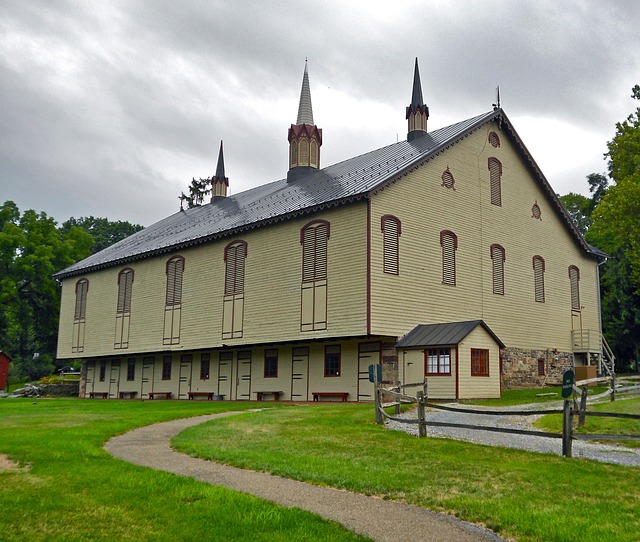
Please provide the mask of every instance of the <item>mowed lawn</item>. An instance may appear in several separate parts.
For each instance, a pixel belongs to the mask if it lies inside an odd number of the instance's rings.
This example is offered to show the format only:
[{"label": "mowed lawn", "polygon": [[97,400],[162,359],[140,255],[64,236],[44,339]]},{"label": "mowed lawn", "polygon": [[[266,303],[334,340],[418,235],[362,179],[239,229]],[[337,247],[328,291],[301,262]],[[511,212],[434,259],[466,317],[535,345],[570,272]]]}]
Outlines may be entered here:
[{"label": "mowed lawn", "polygon": [[186,541],[279,541],[316,540],[345,541],[364,540],[340,526],[303,511],[281,507],[240,493],[126,463],[112,458],[101,448],[109,438],[135,427],[176,418],[255,407],[248,403],[153,401],[118,401],[58,399],[1,399],[0,404],[0,452],[19,464],[19,470],[0,470],[0,541],[113,541],[120,540],[153,541],[175,540]]},{"label": "mowed lawn", "polygon": [[408,502],[435,510],[451,513],[462,519],[485,525],[504,537],[519,541],[557,542],[588,541],[637,542],[640,538],[640,469],[556,456],[433,438],[421,439],[399,432],[387,430],[373,423],[373,406],[348,404],[292,407],[239,415],[189,429],[174,438],[173,445],[180,450],[202,457],[242,467],[271,472],[282,476]]}]

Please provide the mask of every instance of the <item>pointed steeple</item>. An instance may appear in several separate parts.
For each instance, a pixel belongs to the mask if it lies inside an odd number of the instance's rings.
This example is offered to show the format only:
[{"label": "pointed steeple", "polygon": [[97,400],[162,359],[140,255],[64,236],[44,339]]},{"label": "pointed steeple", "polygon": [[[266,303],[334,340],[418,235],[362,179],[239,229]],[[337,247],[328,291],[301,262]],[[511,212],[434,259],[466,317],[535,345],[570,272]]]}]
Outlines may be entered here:
[{"label": "pointed steeple", "polygon": [[228,179],[225,175],[223,148],[223,142],[221,141],[218,158],[216,172],[212,179],[212,203],[216,197],[227,197],[227,193],[229,184]]},{"label": "pointed steeple", "polygon": [[415,64],[411,104],[406,109],[406,118],[408,121],[408,133],[407,140],[411,141],[427,132],[427,120],[429,116],[429,110],[424,102],[423,98],[417,57],[416,56]]},{"label": "pointed steeple", "polygon": [[296,125],[306,124],[314,125],[312,107],[308,73],[307,62],[305,59],[305,66],[300,97],[297,119]]},{"label": "pointed steeple", "polygon": [[296,179],[320,168],[320,147],[322,143],[322,131],[314,124],[307,64],[306,59],[296,124],[291,125],[288,132],[289,150],[289,170],[287,176],[287,181],[292,182]]}]

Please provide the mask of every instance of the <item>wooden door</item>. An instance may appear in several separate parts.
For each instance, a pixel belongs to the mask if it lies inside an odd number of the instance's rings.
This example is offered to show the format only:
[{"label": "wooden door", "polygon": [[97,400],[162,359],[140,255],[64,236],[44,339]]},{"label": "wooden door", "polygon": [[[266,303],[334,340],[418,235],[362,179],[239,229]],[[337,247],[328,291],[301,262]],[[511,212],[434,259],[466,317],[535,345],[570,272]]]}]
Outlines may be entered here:
[{"label": "wooden door", "polygon": [[120,369],[121,363],[119,359],[117,360],[112,360],[111,365],[109,379],[109,383],[108,398],[118,398],[120,379]]},{"label": "wooden door", "polygon": [[181,355],[179,378],[178,399],[188,399],[188,394],[191,390],[192,372],[192,355]]},{"label": "wooden door", "polygon": [[89,397],[89,394],[94,391],[95,375],[95,361],[87,362],[86,376],[85,397]]},{"label": "wooden door", "polygon": [[374,401],[374,384],[369,381],[369,365],[381,363],[381,345],[378,341],[371,343],[360,343],[358,357],[358,378],[357,401]]},{"label": "wooden door", "polygon": [[218,371],[218,388],[217,393],[225,397],[230,400],[232,398],[231,394],[232,388],[233,352],[220,352],[219,356]]},{"label": "wooden door", "polygon": [[309,347],[293,347],[292,352],[291,401],[308,401],[308,384],[309,362]]},{"label": "wooden door", "polygon": [[141,398],[148,398],[148,393],[153,391],[154,374],[155,366],[155,358],[144,358],[143,361],[142,373],[141,386]]},{"label": "wooden door", "polygon": [[239,351],[237,354],[236,369],[236,381],[235,400],[250,400],[251,396],[251,351]]}]

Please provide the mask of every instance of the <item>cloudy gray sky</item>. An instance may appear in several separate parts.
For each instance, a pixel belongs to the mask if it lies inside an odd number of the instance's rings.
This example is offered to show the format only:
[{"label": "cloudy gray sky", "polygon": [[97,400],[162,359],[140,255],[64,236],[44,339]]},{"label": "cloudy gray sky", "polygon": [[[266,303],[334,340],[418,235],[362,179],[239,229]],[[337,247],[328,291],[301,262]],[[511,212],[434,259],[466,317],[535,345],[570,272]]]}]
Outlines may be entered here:
[{"label": "cloudy gray sky", "polygon": [[285,177],[287,168],[287,128],[295,121],[304,63],[308,59],[315,122],[323,131],[322,163],[323,167],[406,137],[405,107],[410,103],[414,58],[419,58],[424,98],[430,109],[429,129],[435,129],[490,110],[499,84],[504,109],[557,193],[587,192],[586,174],[607,171],[603,155],[616,127],[637,105],[630,97],[632,85],[640,82],[640,2],[633,0],[451,0],[395,1],[141,0],[0,0],[0,202],[13,199],[21,209],[44,211],[58,220],[91,215],[148,225],[179,209],[178,196],[194,177],[209,177],[215,170],[219,143],[224,139],[226,172],[232,193]]}]

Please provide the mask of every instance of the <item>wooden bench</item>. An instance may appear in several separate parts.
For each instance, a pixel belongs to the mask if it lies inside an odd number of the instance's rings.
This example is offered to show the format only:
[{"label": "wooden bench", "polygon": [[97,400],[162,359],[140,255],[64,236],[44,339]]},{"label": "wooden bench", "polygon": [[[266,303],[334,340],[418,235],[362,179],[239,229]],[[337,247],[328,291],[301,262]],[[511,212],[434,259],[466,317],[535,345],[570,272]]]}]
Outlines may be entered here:
[{"label": "wooden bench", "polygon": [[342,402],[346,402],[347,400],[348,392],[312,392],[313,397],[313,401],[319,401],[319,397],[340,397]]},{"label": "wooden bench", "polygon": [[256,391],[257,399],[257,401],[262,401],[264,396],[267,395],[272,395],[274,400],[274,401],[278,401],[280,398],[280,394],[281,396],[284,392],[282,391]]},{"label": "wooden bench", "polygon": [[122,399],[134,399],[137,394],[137,391],[122,391],[120,392],[119,393],[119,398]]},{"label": "wooden bench", "polygon": [[109,393],[107,392],[89,392],[89,398],[98,398],[107,399],[109,395]]},{"label": "wooden bench", "polygon": [[213,396],[216,395],[215,392],[197,391],[193,391],[195,392],[188,392],[188,399],[193,401],[195,397],[207,397],[207,400],[211,401],[213,400]]},{"label": "wooden bench", "polygon": [[148,395],[149,400],[152,400],[156,398],[156,396],[162,397],[163,395],[166,400],[171,399],[172,393],[173,392],[149,392]]}]

